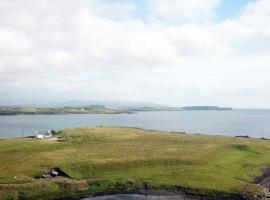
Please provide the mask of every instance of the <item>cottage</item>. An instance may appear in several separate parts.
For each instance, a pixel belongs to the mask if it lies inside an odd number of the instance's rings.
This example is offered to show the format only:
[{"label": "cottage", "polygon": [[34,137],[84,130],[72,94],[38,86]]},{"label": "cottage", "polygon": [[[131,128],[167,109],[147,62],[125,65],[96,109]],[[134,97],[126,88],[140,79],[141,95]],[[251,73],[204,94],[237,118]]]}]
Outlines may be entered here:
[{"label": "cottage", "polygon": [[38,133],[40,132],[36,131],[36,138],[39,139],[43,139],[50,138],[54,135],[52,135],[52,131],[48,130],[48,131],[44,133]]}]

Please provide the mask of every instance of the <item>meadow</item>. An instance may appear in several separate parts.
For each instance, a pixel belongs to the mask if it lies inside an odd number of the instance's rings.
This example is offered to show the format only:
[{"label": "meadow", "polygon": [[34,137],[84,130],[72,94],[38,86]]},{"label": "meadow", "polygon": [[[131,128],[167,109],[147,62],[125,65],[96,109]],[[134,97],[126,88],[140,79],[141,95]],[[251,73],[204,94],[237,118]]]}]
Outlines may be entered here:
[{"label": "meadow", "polygon": [[[25,138],[0,140],[0,199],[54,199],[66,197],[74,197],[104,193],[117,193],[128,192],[143,188],[148,189],[162,189],[198,196],[203,196],[215,199],[242,199],[244,195],[251,193],[260,195],[262,189],[257,185],[252,183],[254,178],[262,174],[262,170],[270,164],[270,141],[248,138],[239,138],[220,136],[211,136],[169,132],[151,131],[135,128],[111,127],[98,127],[94,128],[80,128],[63,130],[49,140],[41,140]],[[71,177],[62,177],[47,179],[37,179],[41,174],[46,173],[57,166]]]}]

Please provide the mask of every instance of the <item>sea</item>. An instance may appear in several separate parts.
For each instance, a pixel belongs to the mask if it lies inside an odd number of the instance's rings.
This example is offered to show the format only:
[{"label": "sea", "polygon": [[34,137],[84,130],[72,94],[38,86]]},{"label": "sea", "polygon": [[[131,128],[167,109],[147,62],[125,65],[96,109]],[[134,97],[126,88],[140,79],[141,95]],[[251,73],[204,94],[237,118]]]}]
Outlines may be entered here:
[{"label": "sea", "polygon": [[213,110],[209,111],[154,111],[138,112],[134,114],[78,114],[56,115],[26,115],[0,116],[0,138],[11,138],[35,135],[36,130],[40,132],[53,129],[53,130],[57,131],[69,128],[82,127],[111,126],[109,127],[136,127],[151,130],[169,131],[178,132],[184,132],[194,134],[223,135],[228,136],[247,136],[258,138],[270,138],[270,110]]}]

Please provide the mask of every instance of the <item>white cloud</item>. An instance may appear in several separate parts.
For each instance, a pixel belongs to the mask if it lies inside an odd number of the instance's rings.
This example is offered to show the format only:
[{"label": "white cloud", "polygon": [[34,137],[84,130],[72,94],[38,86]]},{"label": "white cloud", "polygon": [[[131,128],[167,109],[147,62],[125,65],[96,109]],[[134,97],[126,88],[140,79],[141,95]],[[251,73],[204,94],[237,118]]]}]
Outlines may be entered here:
[{"label": "white cloud", "polygon": [[31,46],[28,41],[27,38],[22,35],[18,34],[14,31],[7,31],[3,30],[2,32],[0,29],[0,45],[1,43],[0,50],[0,54],[5,55],[11,55],[15,56],[16,55],[20,55],[30,51],[31,47]]},{"label": "white cloud", "polygon": [[[126,3],[91,0],[92,1],[78,0],[57,1],[49,0],[37,1],[33,0],[19,1],[1,0],[0,5],[0,103],[17,103],[35,101],[49,101],[71,99],[110,99],[148,101],[175,105],[210,104],[247,107],[252,106],[261,106],[270,107],[269,85],[270,65],[270,29],[268,25],[270,21],[270,8],[268,0],[262,0],[249,4],[240,16],[218,23],[194,23],[198,21],[210,19],[219,1],[207,1],[202,6],[200,1],[172,1],[166,8],[168,12],[155,10],[155,15],[163,16],[165,20],[160,20],[149,13],[153,18],[147,24],[135,16],[136,4]],[[169,24],[166,20],[181,21],[181,25]],[[149,1],[149,3],[158,2],[165,3],[169,1]],[[200,20],[196,15],[200,13]],[[184,7],[187,12],[181,11]]]}]

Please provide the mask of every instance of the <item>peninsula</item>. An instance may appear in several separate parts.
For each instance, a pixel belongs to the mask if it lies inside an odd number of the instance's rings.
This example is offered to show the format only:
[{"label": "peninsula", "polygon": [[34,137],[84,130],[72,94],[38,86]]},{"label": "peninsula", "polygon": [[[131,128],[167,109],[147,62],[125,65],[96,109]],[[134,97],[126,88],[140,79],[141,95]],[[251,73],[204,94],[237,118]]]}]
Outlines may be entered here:
[{"label": "peninsula", "polygon": [[90,105],[86,106],[82,106],[74,107],[70,106],[58,107],[34,107],[4,106],[0,106],[0,116],[3,115],[50,115],[73,114],[124,114],[124,113],[128,114],[132,114],[141,111],[183,111],[206,110],[232,110],[232,108],[227,108],[215,106],[198,106],[176,107],[170,107],[166,106],[158,107],[144,107],[146,106],[138,107],[125,107],[109,108],[103,105]]},{"label": "peninsula", "polygon": [[105,106],[101,105],[89,105],[91,106],[73,107],[68,106],[62,107],[16,107],[12,106],[6,107],[0,107],[0,115],[50,115],[71,114],[120,114],[125,113],[130,114],[133,112],[127,109],[123,109],[119,108],[120,109],[106,108]]}]

